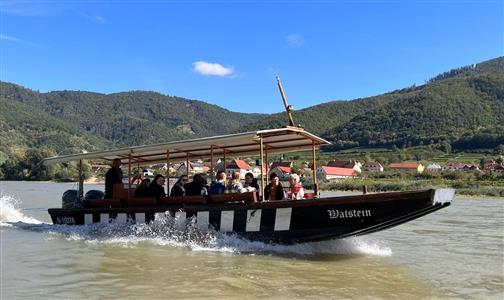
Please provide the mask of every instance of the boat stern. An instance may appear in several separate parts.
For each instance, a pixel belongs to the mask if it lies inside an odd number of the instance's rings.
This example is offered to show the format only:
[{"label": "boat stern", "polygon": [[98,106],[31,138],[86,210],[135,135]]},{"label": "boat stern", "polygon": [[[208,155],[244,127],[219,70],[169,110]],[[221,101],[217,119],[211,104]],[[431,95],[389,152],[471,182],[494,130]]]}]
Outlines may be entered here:
[{"label": "boat stern", "polygon": [[432,204],[434,205],[439,204],[443,206],[445,206],[450,205],[454,198],[456,189],[450,188],[441,188],[439,189],[435,189],[434,194],[432,198]]}]

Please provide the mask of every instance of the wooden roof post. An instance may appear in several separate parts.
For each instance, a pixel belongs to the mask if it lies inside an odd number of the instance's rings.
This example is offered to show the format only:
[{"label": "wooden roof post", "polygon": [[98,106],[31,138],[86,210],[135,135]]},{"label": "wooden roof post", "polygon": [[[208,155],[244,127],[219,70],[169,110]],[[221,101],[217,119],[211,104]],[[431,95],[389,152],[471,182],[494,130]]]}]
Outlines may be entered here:
[{"label": "wooden roof post", "polygon": [[316,157],[316,148],[315,141],[312,141],[312,176],[313,176],[312,180],[313,184],[314,196],[317,197],[319,196],[319,193],[317,181],[317,177]]},{"label": "wooden roof post", "polygon": [[78,195],[79,199],[83,197],[83,183],[84,179],[83,172],[83,164],[82,160],[83,159],[79,160],[78,179]]},{"label": "wooden roof post", "polygon": [[170,158],[170,154],[169,149],[167,149],[166,154],[166,159],[167,169],[166,173],[167,181],[166,179],[167,185],[167,193],[166,193],[169,197],[170,191]]},{"label": "wooden roof post", "polygon": [[224,150],[223,155],[223,168],[225,175],[226,173],[226,179],[227,177],[227,171],[226,156],[226,150],[224,147],[223,152]]},{"label": "wooden roof post", "polygon": [[140,163],[140,161],[137,157],[137,177],[141,179]]},{"label": "wooden roof post", "polygon": [[131,174],[132,154],[130,149],[130,152],[128,156],[128,191],[127,196],[129,200],[130,196],[131,190]]},{"label": "wooden roof post", "polygon": [[189,154],[190,153],[186,152],[186,176],[189,177]]},{"label": "wooden roof post", "polygon": [[211,145],[211,150],[210,148],[211,152],[210,154],[211,156],[210,168],[211,178],[211,182],[215,181],[214,180],[214,158],[213,145]]},{"label": "wooden roof post", "polygon": [[[266,177],[265,179],[266,185],[269,184],[268,168],[269,164],[268,163],[268,146],[266,143],[265,148],[265,169]],[[262,170],[262,166],[263,162],[261,162],[261,168]]]},{"label": "wooden roof post", "polygon": [[264,161],[264,151],[263,146],[264,148],[263,142],[263,138],[261,134],[260,137],[260,151],[261,169],[261,198],[263,202],[265,200],[264,189],[265,188],[264,181],[264,173],[262,165],[263,165]]}]

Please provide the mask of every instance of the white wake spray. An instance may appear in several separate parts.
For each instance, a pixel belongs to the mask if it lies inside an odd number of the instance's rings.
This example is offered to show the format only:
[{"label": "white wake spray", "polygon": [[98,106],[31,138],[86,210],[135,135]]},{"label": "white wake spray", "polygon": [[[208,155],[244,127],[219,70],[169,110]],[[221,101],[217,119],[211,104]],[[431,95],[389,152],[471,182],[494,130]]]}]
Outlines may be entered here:
[{"label": "white wake spray", "polygon": [[28,217],[23,214],[18,207],[18,200],[11,196],[5,195],[0,195],[0,227],[8,227],[14,225],[14,223],[39,224],[43,223],[34,218]]}]

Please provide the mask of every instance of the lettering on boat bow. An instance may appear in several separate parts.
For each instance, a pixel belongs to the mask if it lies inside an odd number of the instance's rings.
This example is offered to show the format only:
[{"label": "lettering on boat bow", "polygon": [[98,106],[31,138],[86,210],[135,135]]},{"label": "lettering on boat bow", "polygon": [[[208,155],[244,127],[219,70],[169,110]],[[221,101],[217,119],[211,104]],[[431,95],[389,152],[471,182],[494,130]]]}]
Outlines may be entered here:
[{"label": "lettering on boat bow", "polygon": [[327,210],[330,219],[336,219],[340,218],[341,219],[350,218],[354,218],[371,217],[371,210],[344,210],[340,210],[334,209],[336,210]]},{"label": "lettering on boat bow", "polygon": [[59,224],[67,224],[69,225],[76,224],[75,219],[72,217],[62,216],[64,217],[56,217],[56,223]]}]

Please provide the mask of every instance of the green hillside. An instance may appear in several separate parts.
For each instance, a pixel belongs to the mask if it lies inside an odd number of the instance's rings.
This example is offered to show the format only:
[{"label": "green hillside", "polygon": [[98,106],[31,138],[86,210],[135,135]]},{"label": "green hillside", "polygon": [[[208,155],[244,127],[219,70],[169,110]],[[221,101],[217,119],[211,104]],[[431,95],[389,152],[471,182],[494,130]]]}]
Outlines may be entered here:
[{"label": "green hillside", "polygon": [[44,112],[19,102],[9,100],[0,95],[0,137],[0,163],[9,157],[16,155],[21,155],[29,148],[37,148],[42,146],[46,146],[54,151],[54,153],[65,154],[79,152],[83,150],[90,151],[111,146],[112,143],[102,138],[84,133],[68,123],[53,117]]},{"label": "green hillside", "polygon": [[217,106],[200,101],[168,96],[153,92],[137,91],[117,93],[107,95],[103,94],[77,91],[59,91],[47,93],[38,93],[10,83],[1,83],[1,93],[5,98],[23,103],[34,108],[39,109],[60,120],[73,124],[83,132],[103,138],[119,146],[149,144],[158,142],[228,133],[245,124],[255,121],[263,116],[259,114],[248,114],[232,112]]},{"label": "green hillside", "polygon": [[477,75],[461,78],[456,77],[430,84],[421,89],[405,93],[398,100],[370,110],[363,114],[356,116],[347,122],[328,131],[323,135],[340,146],[386,146],[409,147],[424,144],[432,144],[446,141],[452,143],[465,136],[486,132],[493,132],[497,136],[504,137],[502,126],[504,122],[504,74]]},{"label": "green hillside", "polygon": [[[479,148],[493,148],[504,143],[503,125],[504,117],[504,58],[500,57],[474,65],[448,71],[431,79],[424,85],[411,87],[376,96],[350,101],[333,101],[294,112],[295,123],[302,125],[307,130],[323,136],[335,144],[324,149],[329,151],[359,146],[372,147],[406,147],[430,144],[445,148],[464,150]],[[249,128],[266,129],[285,125],[287,121],[285,113],[277,113],[252,124]]]}]

